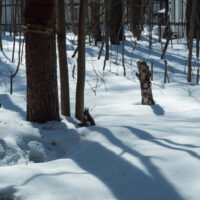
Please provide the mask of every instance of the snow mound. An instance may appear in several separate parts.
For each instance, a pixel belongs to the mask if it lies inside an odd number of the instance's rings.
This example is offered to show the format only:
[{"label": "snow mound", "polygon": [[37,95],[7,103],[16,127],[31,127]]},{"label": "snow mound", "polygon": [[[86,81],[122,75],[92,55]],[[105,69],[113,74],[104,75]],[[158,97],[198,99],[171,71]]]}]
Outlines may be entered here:
[{"label": "snow mound", "polygon": [[28,122],[24,124],[19,125],[15,123],[15,127],[9,127],[5,125],[0,125],[1,132],[0,139],[0,166],[12,165],[19,164],[26,164],[30,162],[38,163],[51,161],[60,158],[64,158],[68,157],[77,150],[80,146],[79,136],[75,130],[69,128],[67,127],[72,126],[69,122],[65,121],[66,122],[48,122],[43,124],[33,123]]},{"label": "snow mound", "polygon": [[7,143],[2,139],[0,139],[0,166],[7,165],[11,165],[15,164],[20,160],[21,156],[21,151],[20,151],[14,147]]},{"label": "snow mound", "polygon": [[0,139],[0,159],[2,159],[6,156],[6,152],[7,148],[6,144],[4,140]]},{"label": "snow mound", "polygon": [[37,141],[32,141],[28,143],[29,153],[29,160],[37,163],[42,162],[43,162],[47,159],[44,158],[46,157],[45,153],[45,149],[42,143],[41,143]]}]

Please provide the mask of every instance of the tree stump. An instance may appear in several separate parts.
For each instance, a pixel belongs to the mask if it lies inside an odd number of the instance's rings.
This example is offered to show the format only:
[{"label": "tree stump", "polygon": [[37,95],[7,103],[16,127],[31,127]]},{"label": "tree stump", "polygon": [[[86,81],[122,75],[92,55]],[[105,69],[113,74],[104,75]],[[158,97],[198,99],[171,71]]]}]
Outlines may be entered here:
[{"label": "tree stump", "polygon": [[153,98],[151,86],[151,74],[149,70],[149,66],[147,65],[145,61],[142,60],[137,62],[137,65],[139,73],[136,73],[136,75],[138,78],[139,79],[141,88],[142,102],[143,105],[154,105],[155,103],[154,99]]}]

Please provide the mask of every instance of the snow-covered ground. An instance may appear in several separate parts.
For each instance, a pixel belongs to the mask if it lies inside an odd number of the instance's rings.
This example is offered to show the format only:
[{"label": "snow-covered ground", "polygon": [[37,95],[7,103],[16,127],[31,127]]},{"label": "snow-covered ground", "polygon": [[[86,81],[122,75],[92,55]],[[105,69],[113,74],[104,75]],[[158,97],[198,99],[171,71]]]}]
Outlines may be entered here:
[{"label": "snow-covered ground", "polygon": [[[127,31],[125,47],[125,64],[128,76],[124,77],[121,56],[121,48],[112,46],[110,59],[107,63],[105,72],[102,71],[104,56],[97,60],[100,43],[98,47],[92,46],[87,46],[87,74],[86,79],[85,102],[96,122],[96,126],[85,128],[79,128],[74,117],[70,118],[62,117],[62,122],[50,122],[43,124],[32,123],[26,121],[26,91],[25,68],[24,59],[19,72],[14,80],[14,95],[9,95],[9,74],[16,69],[17,61],[17,51],[14,64],[10,62],[12,49],[12,39],[8,36],[4,37],[4,53],[0,53],[0,102],[2,106],[0,110],[0,200],[34,200],[38,199],[45,200],[199,200],[200,192],[200,88],[194,83],[190,84],[186,82],[186,74],[184,73],[187,55],[185,40],[174,40],[169,46],[166,57],[170,66],[169,71],[169,77],[170,83],[164,84],[164,61],[160,60],[161,46],[158,42],[158,38],[154,35],[152,50],[149,50],[148,37],[144,34],[143,40],[134,44],[131,34]],[[137,70],[136,63],[139,59],[144,59],[149,63],[154,62],[154,69],[153,94],[157,105],[149,106],[141,105],[141,96],[139,82],[134,74]],[[72,113],[74,113],[74,106],[76,79],[71,77],[76,58],[71,58],[75,46],[68,40],[68,59],[70,74],[71,103]],[[195,75],[198,65],[194,58],[193,79],[195,83]],[[72,40],[73,36],[68,33],[67,38]]]}]

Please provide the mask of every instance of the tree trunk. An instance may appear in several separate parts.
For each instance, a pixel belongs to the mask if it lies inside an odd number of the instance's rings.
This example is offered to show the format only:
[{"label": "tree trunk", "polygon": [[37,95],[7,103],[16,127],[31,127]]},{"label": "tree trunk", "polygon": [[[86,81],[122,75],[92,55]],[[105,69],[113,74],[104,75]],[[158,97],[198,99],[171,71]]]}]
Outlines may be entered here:
[{"label": "tree trunk", "polygon": [[[27,86],[27,120],[30,121],[43,123],[44,122],[52,120],[60,120],[59,114],[58,97],[57,83],[56,60],[56,55],[55,34],[52,27],[54,22],[54,16],[52,13],[52,19],[49,21],[41,24],[41,22],[38,18],[32,17],[25,17],[25,26],[29,23],[29,28],[25,31],[26,53],[26,64]],[[41,29],[46,30],[47,24],[51,29],[51,31],[47,33]],[[37,30],[32,30],[31,26],[37,27]],[[38,29],[38,24],[40,24],[40,31]]]},{"label": "tree trunk", "polygon": [[3,51],[2,39],[1,35],[2,33],[2,24],[1,26],[2,20],[2,0],[0,0],[0,23],[1,21],[0,26],[0,51]]},{"label": "tree trunk", "polygon": [[85,77],[85,35],[86,37],[85,30],[86,22],[87,10],[88,0],[80,0],[79,20],[78,35],[78,58],[77,77],[76,98],[76,111],[75,115],[77,119],[82,120],[83,120],[84,102],[84,95]]},{"label": "tree trunk", "polygon": [[92,30],[93,36],[95,40],[95,45],[97,45],[97,42],[102,41],[101,31],[100,22],[100,0],[92,0],[91,3],[91,13],[92,27],[93,25]]},{"label": "tree trunk", "polygon": [[76,36],[77,34],[77,28],[75,18],[74,2],[74,1],[75,0],[68,0],[70,1],[70,5],[71,19],[71,29]]},{"label": "tree trunk", "polygon": [[190,22],[192,10],[192,0],[187,0],[186,7],[186,17],[187,21],[186,30],[187,39],[189,39],[189,34],[190,26]]},{"label": "tree trunk", "polygon": [[138,41],[139,40],[141,39],[141,35],[143,28],[143,18],[142,13],[144,13],[144,5],[143,1],[145,0],[132,0],[130,3],[129,11],[130,15],[129,17],[130,19],[131,30],[133,33],[134,37],[136,37]]},{"label": "tree trunk", "polygon": [[57,40],[59,57],[60,73],[60,84],[61,92],[60,90],[61,106],[61,113],[64,115],[70,116],[70,102],[69,87],[68,68],[67,58],[66,49],[66,44],[65,25],[65,13],[64,0],[57,0],[56,14],[57,26]]},{"label": "tree trunk", "polygon": [[165,23],[169,22],[168,21],[168,17],[169,7],[169,0],[165,0]]},{"label": "tree trunk", "polygon": [[200,37],[199,33],[200,35],[199,26],[198,29],[196,31],[196,57],[199,58],[199,42]]},{"label": "tree trunk", "polygon": [[138,78],[139,79],[141,88],[142,102],[143,105],[154,105],[155,103],[154,99],[153,98],[151,84],[151,74],[149,70],[149,66],[147,65],[145,61],[138,61],[137,64],[138,69],[139,73],[136,73],[136,75]]},{"label": "tree trunk", "polygon": [[122,21],[122,25],[123,29],[121,30],[123,30],[122,34],[123,32],[122,39],[123,39],[122,44],[122,63],[124,74],[124,76],[126,76],[126,72],[125,59],[125,34],[124,30],[125,24],[125,6],[126,6],[125,2],[122,2],[123,14]]},{"label": "tree trunk", "polygon": [[110,14],[110,38],[111,44],[118,45],[120,40],[121,42],[122,40],[123,34],[122,19],[123,15],[122,10],[122,0],[111,0],[111,4],[110,9],[111,7]]},{"label": "tree trunk", "polygon": [[192,5],[192,9],[190,21],[189,37],[188,48],[189,48],[188,61],[188,72],[187,81],[190,82],[192,81],[192,57],[193,41],[195,29],[195,19],[197,11],[196,6],[197,8],[197,0],[193,0]]},{"label": "tree trunk", "polygon": [[109,60],[109,48],[110,44],[109,46],[110,29],[110,11],[109,13],[110,9],[110,1],[112,0],[106,0],[104,1],[105,11],[105,27],[106,25],[105,30],[106,28],[105,33],[105,40],[106,46],[105,44],[106,48],[105,61],[108,60]]}]

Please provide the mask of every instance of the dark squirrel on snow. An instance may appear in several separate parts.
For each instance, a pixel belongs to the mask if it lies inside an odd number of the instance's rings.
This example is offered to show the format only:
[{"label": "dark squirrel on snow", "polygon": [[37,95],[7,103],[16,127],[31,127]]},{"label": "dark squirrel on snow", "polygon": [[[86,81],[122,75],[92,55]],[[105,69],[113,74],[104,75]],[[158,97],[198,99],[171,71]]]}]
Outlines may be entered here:
[{"label": "dark squirrel on snow", "polygon": [[87,109],[86,107],[83,113],[83,121],[80,123],[79,124],[80,127],[86,126],[86,127],[90,126],[94,126],[95,124],[95,122],[92,116],[90,115],[88,107]]}]

